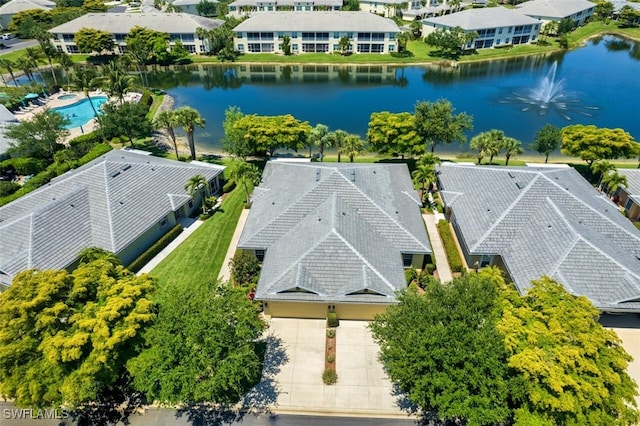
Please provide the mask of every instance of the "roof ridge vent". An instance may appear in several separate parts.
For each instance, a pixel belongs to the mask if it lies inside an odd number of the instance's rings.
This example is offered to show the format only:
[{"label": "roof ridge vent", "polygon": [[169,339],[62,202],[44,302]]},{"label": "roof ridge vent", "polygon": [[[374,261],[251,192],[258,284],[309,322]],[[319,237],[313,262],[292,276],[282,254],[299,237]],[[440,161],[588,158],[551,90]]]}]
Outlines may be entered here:
[{"label": "roof ridge vent", "polygon": [[317,168],[316,171],[316,182],[320,181],[321,173],[321,172],[320,168]]},{"label": "roof ridge vent", "polygon": [[356,173],[355,169],[352,169],[350,173],[350,175],[351,181],[355,182],[356,178]]}]

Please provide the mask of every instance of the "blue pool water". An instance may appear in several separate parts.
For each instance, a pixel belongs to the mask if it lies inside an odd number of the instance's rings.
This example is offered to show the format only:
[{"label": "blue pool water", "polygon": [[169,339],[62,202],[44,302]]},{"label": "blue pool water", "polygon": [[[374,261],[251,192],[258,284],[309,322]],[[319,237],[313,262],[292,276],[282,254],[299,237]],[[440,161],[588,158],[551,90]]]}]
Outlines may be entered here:
[{"label": "blue pool water", "polygon": [[77,97],[77,95],[75,94],[66,94],[58,97],[59,100],[67,100],[72,99]]},{"label": "blue pool water", "polygon": [[[68,129],[79,127],[85,124],[95,117],[94,111],[89,103],[89,99],[85,99],[63,107],[52,108],[52,111],[56,111],[69,119],[70,124],[64,127]],[[91,101],[94,106],[96,111],[100,112],[101,106],[107,101],[107,97],[102,96],[100,97],[92,97]]]}]

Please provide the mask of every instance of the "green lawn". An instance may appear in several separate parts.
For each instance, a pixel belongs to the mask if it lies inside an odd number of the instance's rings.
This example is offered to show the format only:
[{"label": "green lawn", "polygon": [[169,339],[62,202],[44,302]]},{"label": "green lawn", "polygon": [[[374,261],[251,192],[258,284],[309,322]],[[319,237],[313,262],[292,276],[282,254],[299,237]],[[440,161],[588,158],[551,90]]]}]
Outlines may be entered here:
[{"label": "green lawn", "polygon": [[160,289],[168,285],[195,286],[218,278],[225,256],[229,246],[237,223],[244,205],[245,197],[244,191],[239,185],[223,201],[222,208],[206,221],[188,238],[155,268],[151,271],[151,275],[158,278]]}]

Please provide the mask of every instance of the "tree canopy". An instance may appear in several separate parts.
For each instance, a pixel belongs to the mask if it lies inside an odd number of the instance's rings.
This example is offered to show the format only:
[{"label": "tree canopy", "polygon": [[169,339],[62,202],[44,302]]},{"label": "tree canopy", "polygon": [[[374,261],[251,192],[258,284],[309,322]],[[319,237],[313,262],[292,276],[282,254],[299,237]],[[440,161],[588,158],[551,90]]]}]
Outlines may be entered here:
[{"label": "tree canopy", "polygon": [[105,52],[112,52],[115,47],[115,42],[111,33],[91,28],[82,28],[74,35],[74,41],[81,53],[92,53],[94,52],[99,54]]},{"label": "tree canopy", "polygon": [[236,127],[235,125],[237,121],[241,119],[244,115],[239,107],[231,106],[225,110],[225,120],[223,121],[224,135],[222,142],[222,149],[229,154],[244,161],[251,155],[254,153],[254,148],[248,139],[245,138],[242,128]]},{"label": "tree canopy", "polygon": [[371,150],[380,154],[387,154],[396,155],[400,154],[404,157],[405,154],[414,155],[422,155],[425,151],[425,146],[422,138],[416,130],[414,116],[409,112],[395,113],[385,111],[371,113],[367,134],[367,141]]},{"label": "tree canopy", "polygon": [[157,320],[144,336],[147,346],[137,358],[131,360],[128,365],[134,376],[134,386],[147,395],[148,399],[170,404],[188,401],[232,404],[238,401],[247,390],[256,384],[261,375],[262,366],[260,338],[265,327],[257,308],[247,297],[245,290],[221,283],[204,284],[199,288],[172,286],[160,300],[160,308]]},{"label": "tree canopy", "polygon": [[155,305],[150,298],[155,288],[153,280],[147,275],[137,276],[105,259],[101,259],[82,264],[72,273],[62,270],[26,270],[17,275],[9,289],[0,295],[0,395],[14,399],[18,406],[51,407],[63,404],[74,407],[84,403],[97,400],[101,392],[113,385],[125,371],[125,362],[138,351],[141,340],[141,330],[155,318]]},{"label": "tree canopy", "polygon": [[425,43],[439,49],[439,54],[446,57],[458,57],[466,47],[467,44],[477,37],[477,33],[473,32],[469,33],[465,32],[461,27],[455,27],[450,29],[437,29],[429,34],[425,38]]},{"label": "tree canopy", "polygon": [[44,111],[34,114],[30,120],[26,120],[7,128],[5,132],[7,138],[11,139],[9,152],[12,156],[19,157],[32,157],[46,159],[52,161],[56,151],[65,148],[60,142],[62,138],[69,133],[64,127],[69,124],[69,120],[57,112],[46,109]]},{"label": "tree canopy", "polygon": [[547,163],[550,154],[561,146],[562,138],[561,130],[557,127],[551,124],[546,124],[542,129],[535,134],[534,141],[530,146],[530,149],[534,150],[545,156],[545,163]]},{"label": "tree canopy", "polygon": [[276,150],[281,148],[296,150],[304,148],[307,139],[311,131],[310,123],[301,121],[289,114],[285,115],[269,116],[261,116],[254,114],[250,115],[245,115],[234,123],[233,128],[241,132],[252,147],[254,152],[265,153],[270,156],[273,156]]},{"label": "tree canopy", "polygon": [[640,154],[640,146],[629,133],[621,129],[598,128],[593,125],[571,125],[562,129],[562,143],[561,152],[566,155],[574,157],[578,157],[586,161],[590,168],[594,162],[598,160],[609,160],[621,158],[634,158]]},{"label": "tree canopy", "polygon": [[147,107],[140,103],[125,102],[121,104],[111,103],[104,104],[103,109],[103,114],[98,116],[98,120],[101,130],[107,139],[125,135],[133,147],[134,138],[149,136],[153,126],[147,116]]},{"label": "tree canopy", "polygon": [[434,102],[424,101],[416,103],[415,108],[415,121],[416,131],[433,153],[436,146],[442,144],[449,144],[455,142],[464,143],[466,140],[465,131],[469,131],[473,129],[473,117],[463,112],[455,115],[455,109],[451,103],[444,98]]}]

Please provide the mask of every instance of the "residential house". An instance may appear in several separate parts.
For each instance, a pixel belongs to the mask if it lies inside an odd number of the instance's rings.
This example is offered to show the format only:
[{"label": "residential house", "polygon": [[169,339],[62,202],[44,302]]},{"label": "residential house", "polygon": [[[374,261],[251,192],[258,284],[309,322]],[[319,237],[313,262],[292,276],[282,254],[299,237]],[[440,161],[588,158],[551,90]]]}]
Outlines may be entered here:
[{"label": "residential house", "polygon": [[126,49],[126,38],[131,30],[137,26],[167,33],[170,35],[170,45],[179,40],[190,53],[205,53],[205,41],[199,37],[196,32],[198,28],[203,28],[208,30],[219,27],[223,22],[222,20],[212,19],[185,13],[90,13],[56,27],[49,30],[52,35],[52,42],[59,51],[69,53],[78,53],[79,51],[74,41],[75,34],[82,28],[91,28],[112,33],[116,46],[116,53],[124,53]]},{"label": "residential house", "polygon": [[265,313],[270,316],[324,318],[328,311],[335,311],[341,319],[370,319],[396,300],[395,292],[406,287],[404,268],[413,267],[422,268],[432,252],[421,215],[419,196],[413,187],[406,164],[380,164],[269,162],[265,168],[260,185],[254,191],[251,209],[238,244],[239,248],[253,251],[263,264],[255,297],[263,303]]},{"label": "residential house", "polygon": [[621,175],[626,176],[628,185],[619,187],[617,194],[620,206],[624,207],[626,215],[631,221],[640,221],[640,169],[617,169],[617,172]]},{"label": "residential house", "polygon": [[541,21],[543,26],[549,22],[554,21],[559,21],[566,18],[571,18],[576,26],[583,25],[587,20],[591,18],[595,10],[595,3],[587,0],[532,0],[516,5],[516,10],[526,15]]},{"label": "residential house", "polygon": [[5,132],[8,127],[20,123],[16,116],[7,109],[4,105],[0,104],[0,161],[5,157],[5,153],[10,147],[11,140],[5,136]]},{"label": "residential house", "polygon": [[546,275],[563,284],[567,291],[575,295],[586,296],[601,312],[640,312],[640,233],[607,197],[596,190],[574,168],[528,167],[489,167],[447,163],[437,167],[438,182],[446,213],[454,229],[467,264],[476,267],[494,265],[502,268],[521,293],[527,292],[531,281]]},{"label": "residential house", "polygon": [[389,53],[397,50],[397,36],[401,31],[395,22],[389,19],[365,12],[264,12],[248,18],[233,29],[236,35],[234,39],[234,49],[242,53],[283,53],[283,38],[288,35],[291,40],[291,52],[295,54],[319,52],[329,53],[340,52],[339,42],[342,37],[348,37],[350,42],[348,51],[356,53]]},{"label": "residential house", "polygon": [[[194,15],[200,15],[197,7],[201,0],[174,0],[171,5],[178,7],[180,10],[180,12],[186,13]],[[218,1],[216,0],[206,0],[206,1],[215,5],[217,11]]]},{"label": "residential house", "polygon": [[517,11],[501,7],[478,9],[468,9],[463,11],[442,16],[429,18],[422,20],[423,26],[423,37],[439,29],[449,30],[459,26],[467,33],[476,32],[477,36],[464,47],[468,49],[478,49],[531,43],[537,40],[541,26],[538,20],[525,15]]},{"label": "residential house", "polygon": [[[151,156],[141,152],[120,150],[110,152],[87,164],[54,179],[49,183],[0,208],[0,284],[7,286],[18,272],[31,268],[54,269],[73,267],[81,248],[95,246],[115,253],[124,265],[129,264],[182,219],[198,212],[203,196],[218,192],[224,167],[198,162],[184,163]],[[188,179],[199,174],[209,182],[209,188],[201,188],[191,197],[184,187]]]},{"label": "residential house", "polygon": [[5,30],[7,29],[13,15],[23,11],[36,9],[45,10],[50,10],[57,6],[55,2],[48,0],[12,0],[0,6],[0,30]]},{"label": "residential house", "polygon": [[422,7],[420,0],[361,0],[359,2],[361,11],[378,14],[378,15],[390,18],[397,16],[403,16],[401,10],[406,8],[415,9]]},{"label": "residential house", "polygon": [[264,12],[283,11],[308,11],[337,11],[341,9],[343,4],[342,0],[236,0],[228,5],[229,12],[228,14],[235,17],[252,16],[258,13]]}]

